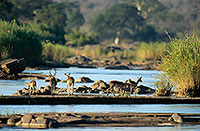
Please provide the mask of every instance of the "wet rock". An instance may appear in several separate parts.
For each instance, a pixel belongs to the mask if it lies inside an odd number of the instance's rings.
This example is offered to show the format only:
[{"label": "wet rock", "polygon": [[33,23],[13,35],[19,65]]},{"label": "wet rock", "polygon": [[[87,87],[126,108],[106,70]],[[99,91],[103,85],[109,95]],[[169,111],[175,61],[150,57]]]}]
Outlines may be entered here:
[{"label": "wet rock", "polygon": [[33,115],[25,115],[21,118],[21,122],[20,120],[16,125],[16,126],[20,126],[26,128],[34,128],[41,129],[45,128],[56,127],[58,126],[58,122],[56,120],[43,117],[43,116],[34,117]]},{"label": "wet rock", "polygon": [[53,119],[49,119],[41,116],[36,117],[38,118],[32,119],[32,120],[30,124],[29,125],[30,128],[40,128],[38,129],[45,128],[49,128],[58,127],[58,122],[57,121]]},{"label": "wet rock", "polygon": [[183,123],[184,119],[183,120],[183,116],[178,113],[175,113],[167,120],[172,121],[179,123]]},{"label": "wet rock", "polygon": [[127,66],[123,65],[114,65],[112,66],[106,66],[105,69],[109,69],[122,70],[127,70],[131,69]]},{"label": "wet rock", "polygon": [[78,83],[89,83],[94,82],[94,81],[87,77],[83,77],[76,79],[75,82]]},{"label": "wet rock", "polygon": [[21,117],[11,117],[7,120],[7,124],[10,126],[14,126],[19,120],[20,122]]},{"label": "wet rock", "polygon": [[73,64],[80,64],[87,63],[91,62],[91,59],[87,58],[84,56],[75,56],[70,58],[66,61]]},{"label": "wet rock", "polygon": [[136,87],[140,89],[137,94],[151,94],[155,92],[155,89],[153,89],[149,87],[142,85],[140,85]]},{"label": "wet rock", "polygon": [[83,86],[77,87],[76,90],[77,93],[90,93],[91,89],[91,88],[84,85]]}]

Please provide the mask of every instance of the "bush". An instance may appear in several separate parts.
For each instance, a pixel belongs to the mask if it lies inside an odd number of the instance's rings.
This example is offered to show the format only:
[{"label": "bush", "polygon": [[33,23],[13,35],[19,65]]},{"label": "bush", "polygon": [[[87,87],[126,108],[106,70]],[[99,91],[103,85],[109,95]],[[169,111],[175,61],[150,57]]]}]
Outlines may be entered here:
[{"label": "bush", "polygon": [[29,66],[34,66],[40,63],[41,59],[42,47],[40,39],[37,33],[30,27],[26,25],[17,25],[15,21],[9,22],[4,21],[0,20],[0,45],[1,59],[14,58],[25,58],[25,60]]},{"label": "bush", "polygon": [[159,42],[152,43],[148,43],[142,42],[138,48],[137,48],[136,52],[135,57],[137,61],[144,61],[155,60],[159,60],[161,58],[161,54],[165,52],[166,52],[166,43],[157,43]]},{"label": "bush", "polygon": [[178,38],[171,39],[171,43],[169,45],[168,53],[162,56],[162,63],[160,64],[160,68],[164,75],[169,79],[170,83],[174,84],[179,89],[177,89],[179,97],[180,96],[200,96],[200,41],[199,36],[196,32],[191,35],[192,36],[186,35],[183,37],[176,37]]},{"label": "bush", "polygon": [[75,49],[71,48],[58,44],[53,44],[49,42],[47,43],[43,42],[43,50],[42,55],[46,61],[47,60],[58,62],[61,63],[65,60],[66,57],[74,56],[74,50]]},{"label": "bush", "polygon": [[93,34],[90,34],[82,33],[78,31],[74,30],[72,33],[68,34],[65,35],[65,39],[66,41],[71,43],[72,45],[77,46],[81,46],[88,45],[97,44],[99,41],[99,37],[98,39],[97,35]]}]

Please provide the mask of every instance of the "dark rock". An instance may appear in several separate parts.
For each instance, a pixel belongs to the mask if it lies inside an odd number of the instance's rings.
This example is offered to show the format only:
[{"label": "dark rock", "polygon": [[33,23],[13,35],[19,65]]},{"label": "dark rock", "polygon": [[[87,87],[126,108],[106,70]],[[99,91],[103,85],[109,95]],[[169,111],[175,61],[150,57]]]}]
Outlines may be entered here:
[{"label": "dark rock", "polygon": [[91,62],[91,59],[87,58],[84,56],[76,56],[72,57],[67,60],[69,63],[74,63],[72,64],[77,63],[82,64],[83,63],[87,63]]},{"label": "dark rock", "polygon": [[107,69],[115,69],[124,70],[128,70],[131,69],[127,66],[123,65],[116,65],[118,66],[112,65],[114,66],[108,66],[104,68]]},{"label": "dark rock", "polygon": [[91,88],[84,85],[83,86],[77,87],[76,90],[77,93],[89,93],[91,90]]},{"label": "dark rock", "polygon": [[155,92],[155,89],[153,89],[149,87],[143,85],[140,85],[136,87],[140,89],[141,90],[137,93],[140,94],[151,94]]},{"label": "dark rock", "polygon": [[75,82],[78,83],[89,83],[94,82],[94,81],[87,77],[83,77],[76,79]]}]

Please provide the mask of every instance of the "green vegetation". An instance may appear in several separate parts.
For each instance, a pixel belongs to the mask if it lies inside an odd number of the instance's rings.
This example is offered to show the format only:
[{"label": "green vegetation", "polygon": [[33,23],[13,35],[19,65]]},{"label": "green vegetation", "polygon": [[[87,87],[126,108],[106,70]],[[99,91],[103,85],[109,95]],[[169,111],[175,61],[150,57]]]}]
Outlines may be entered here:
[{"label": "green vegetation", "polygon": [[69,45],[76,46],[82,46],[87,45],[98,44],[99,40],[100,39],[96,36],[98,35],[93,34],[89,34],[78,32],[80,31],[73,30],[73,32],[68,34],[65,34],[65,40],[69,43],[71,44]]},{"label": "green vegetation", "polygon": [[42,55],[44,60],[48,60],[53,61],[60,63],[62,63],[65,59],[67,57],[74,56],[73,48],[68,47],[58,44],[53,44],[49,42],[47,43],[43,42],[43,50]]},{"label": "green vegetation", "polygon": [[16,21],[8,22],[0,20],[0,53],[1,51],[0,57],[1,59],[12,58],[25,58],[26,61],[28,65],[34,65],[32,66],[39,64],[41,60],[42,47],[40,38],[39,37],[35,31],[30,27],[25,25],[17,25]]},{"label": "green vegetation", "polygon": [[160,66],[160,68],[166,78],[170,80],[168,81],[173,84],[173,85],[177,87],[177,91],[179,96],[200,96],[200,38],[198,34],[194,32],[191,36],[187,35],[183,37],[180,36],[171,40],[171,42],[169,45],[168,53],[162,56],[162,62]]},{"label": "green vegetation", "polygon": [[101,13],[92,21],[91,26],[91,31],[97,34],[98,34],[101,39],[101,40],[108,39],[115,39],[113,38],[118,37],[121,39],[127,39],[140,40],[147,41],[152,40],[154,39],[156,34],[155,30],[145,23],[145,22],[144,18],[137,14],[139,13],[136,7],[126,4],[117,4],[115,5],[114,5],[102,13]]},{"label": "green vegetation", "polygon": [[173,93],[171,92],[174,87],[169,81],[163,74],[162,74],[158,76],[158,82],[157,80],[154,84],[156,88],[156,92],[153,94],[156,96],[169,96]]},{"label": "green vegetation", "polygon": [[159,42],[151,43],[153,42],[148,43],[142,42],[138,48],[137,48],[135,56],[137,62],[138,61],[151,61],[160,60],[161,56],[162,53],[166,52],[166,45],[168,44],[164,43],[157,43]]}]

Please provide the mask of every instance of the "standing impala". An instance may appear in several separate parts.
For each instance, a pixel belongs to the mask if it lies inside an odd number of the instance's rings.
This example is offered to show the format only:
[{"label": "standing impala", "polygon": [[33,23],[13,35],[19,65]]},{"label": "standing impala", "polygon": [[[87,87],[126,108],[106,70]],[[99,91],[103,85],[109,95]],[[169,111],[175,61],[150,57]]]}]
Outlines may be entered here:
[{"label": "standing impala", "polygon": [[[134,89],[135,90],[137,87],[140,81],[141,83],[142,81],[142,77],[139,77],[136,82],[131,80],[131,79],[126,80],[125,83],[130,84],[131,88],[130,94],[131,92],[132,94],[132,89]],[[135,92],[136,91],[134,91],[134,92]]]},{"label": "standing impala", "polygon": [[50,76],[49,74],[50,78],[50,84],[51,90],[51,94],[53,94],[53,90],[54,91],[57,84],[56,78],[55,78],[57,71],[56,73],[56,69],[54,69],[54,75],[52,75],[51,70],[49,72]]},{"label": "standing impala", "polygon": [[29,95],[34,94],[34,93],[36,89],[36,82],[37,81],[33,80],[30,82],[25,84],[28,84],[29,94]]},{"label": "standing impala", "polygon": [[120,92],[120,95],[122,95],[124,88],[128,88],[130,85],[131,84],[121,82],[119,81],[110,81],[109,84],[110,86],[107,90],[107,97],[109,94],[109,92],[112,92],[115,97],[115,93]]},{"label": "standing impala", "polygon": [[63,74],[67,76],[67,82],[66,80],[67,86],[67,90],[69,86],[71,89],[71,87],[74,88],[74,83],[75,81],[73,77],[70,77],[70,73],[68,74],[64,73],[66,74]]}]

